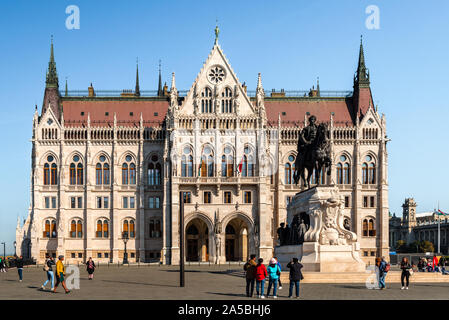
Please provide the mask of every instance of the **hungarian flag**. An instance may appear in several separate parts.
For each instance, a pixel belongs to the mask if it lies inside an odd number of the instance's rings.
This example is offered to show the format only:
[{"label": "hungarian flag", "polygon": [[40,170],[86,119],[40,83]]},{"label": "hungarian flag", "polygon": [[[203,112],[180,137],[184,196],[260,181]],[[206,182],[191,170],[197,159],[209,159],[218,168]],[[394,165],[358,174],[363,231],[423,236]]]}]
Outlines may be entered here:
[{"label": "hungarian flag", "polygon": [[449,213],[445,213],[438,209],[437,212],[436,210],[437,215],[444,216],[449,216]]},{"label": "hungarian flag", "polygon": [[242,158],[238,166],[238,172],[241,173],[242,171],[243,164],[244,158],[244,156],[242,156]]}]

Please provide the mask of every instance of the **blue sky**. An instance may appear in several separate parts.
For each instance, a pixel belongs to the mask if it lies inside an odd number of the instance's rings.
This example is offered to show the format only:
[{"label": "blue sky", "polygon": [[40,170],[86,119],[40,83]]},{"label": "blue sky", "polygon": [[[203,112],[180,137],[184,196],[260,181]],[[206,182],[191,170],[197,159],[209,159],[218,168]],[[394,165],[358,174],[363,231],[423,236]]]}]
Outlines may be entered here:
[{"label": "blue sky", "polygon": [[[321,90],[351,90],[353,74],[356,68],[360,36],[364,36],[366,62],[371,74],[371,86],[375,102],[387,117],[388,135],[392,140],[388,145],[389,157],[389,202],[391,212],[401,213],[401,205],[405,197],[415,197],[419,211],[432,210],[439,201],[441,210],[449,211],[448,189],[449,171],[445,166],[449,151],[447,121],[449,110],[447,95],[449,70],[448,56],[449,2],[443,0],[430,2],[386,0],[354,1],[350,0],[328,1],[118,1],[45,0],[34,1],[5,0],[0,3],[0,31],[3,47],[0,51],[0,128],[2,156],[0,160],[0,240],[8,243],[7,251],[12,252],[17,216],[26,217],[30,196],[31,134],[34,104],[41,108],[49,53],[50,35],[54,36],[56,62],[61,87],[67,76],[70,89],[87,89],[91,81],[96,89],[130,89],[134,87],[136,57],[138,57],[141,90],[156,90],[158,59],[162,60],[163,81],[169,82],[171,72],[176,71],[178,89],[189,89],[213,45],[215,21],[219,21],[221,46],[241,81],[245,81],[250,89],[255,89],[258,71],[262,73],[264,89],[309,89],[319,76]],[[80,30],[68,30],[65,25],[67,5],[77,5],[80,10]],[[368,30],[365,25],[367,5],[377,5],[380,10],[380,30]]]}]

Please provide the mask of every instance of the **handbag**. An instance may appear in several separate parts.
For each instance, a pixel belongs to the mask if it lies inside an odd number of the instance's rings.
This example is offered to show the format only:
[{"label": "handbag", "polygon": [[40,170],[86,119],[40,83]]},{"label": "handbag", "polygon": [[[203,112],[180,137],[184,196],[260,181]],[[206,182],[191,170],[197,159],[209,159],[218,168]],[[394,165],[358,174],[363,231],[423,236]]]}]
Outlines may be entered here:
[{"label": "handbag", "polygon": [[48,272],[49,270],[49,268],[47,264],[45,264],[43,268],[43,271]]},{"label": "handbag", "polygon": [[409,269],[408,272],[409,270],[409,274],[411,277],[414,273],[413,269]]}]

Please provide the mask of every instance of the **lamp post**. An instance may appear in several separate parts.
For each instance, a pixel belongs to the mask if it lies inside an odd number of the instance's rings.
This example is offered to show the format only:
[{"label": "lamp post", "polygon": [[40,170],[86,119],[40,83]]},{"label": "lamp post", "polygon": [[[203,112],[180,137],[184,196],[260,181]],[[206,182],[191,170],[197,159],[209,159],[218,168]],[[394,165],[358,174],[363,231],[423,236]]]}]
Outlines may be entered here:
[{"label": "lamp post", "polygon": [[2,243],[4,247],[4,251],[3,260],[6,260],[6,253],[5,246],[5,242],[2,242]]},{"label": "lamp post", "polygon": [[17,244],[15,240],[13,243],[15,252],[14,250],[14,256],[16,256],[16,248]]},{"label": "lamp post", "polygon": [[128,264],[127,247],[127,243],[129,239],[128,236],[128,232],[123,232],[123,236],[124,248],[125,252],[124,253],[123,264]]},{"label": "lamp post", "polygon": [[185,256],[184,249],[184,210],[185,192],[180,192],[179,197],[179,220],[180,230],[179,234],[180,238],[180,287],[184,287],[185,285],[185,278],[184,257]]}]

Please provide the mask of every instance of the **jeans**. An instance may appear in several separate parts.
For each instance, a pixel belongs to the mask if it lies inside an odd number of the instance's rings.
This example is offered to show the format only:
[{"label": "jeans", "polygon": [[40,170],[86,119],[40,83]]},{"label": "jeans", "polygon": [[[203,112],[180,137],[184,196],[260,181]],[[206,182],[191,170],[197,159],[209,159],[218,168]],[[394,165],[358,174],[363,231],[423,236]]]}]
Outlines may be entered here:
[{"label": "jeans", "polygon": [[404,288],[404,277],[406,280],[406,287],[410,286],[409,285],[409,279],[410,273],[407,271],[403,271],[401,275],[401,283]]},{"label": "jeans", "polygon": [[277,287],[278,279],[269,279],[269,283],[267,291],[267,297],[269,296],[272,285],[273,287],[273,296],[276,296],[277,294]]},{"label": "jeans", "polygon": [[54,275],[53,271],[47,271],[47,279],[44,283],[43,286],[45,287],[50,280],[51,282],[51,288],[54,288]]},{"label": "jeans", "polygon": [[23,278],[23,268],[19,268],[17,269],[18,271],[19,279],[22,280]]},{"label": "jeans", "polygon": [[246,279],[246,291],[247,297],[252,297],[253,295],[254,289],[255,279]]},{"label": "jeans", "polygon": [[298,281],[290,280],[289,295],[289,297],[291,297],[293,293],[293,286],[295,286],[296,292],[296,297],[299,297],[300,285],[300,281]]},{"label": "jeans", "polygon": [[[264,289],[265,279],[261,280],[256,280],[256,291],[257,295],[262,295],[263,297],[264,293]],[[259,292],[259,288],[260,286],[261,290]]]},{"label": "jeans", "polygon": [[379,286],[380,288],[384,288],[386,287],[385,283],[385,279],[387,274],[385,271],[383,274],[382,272],[379,276]]}]

